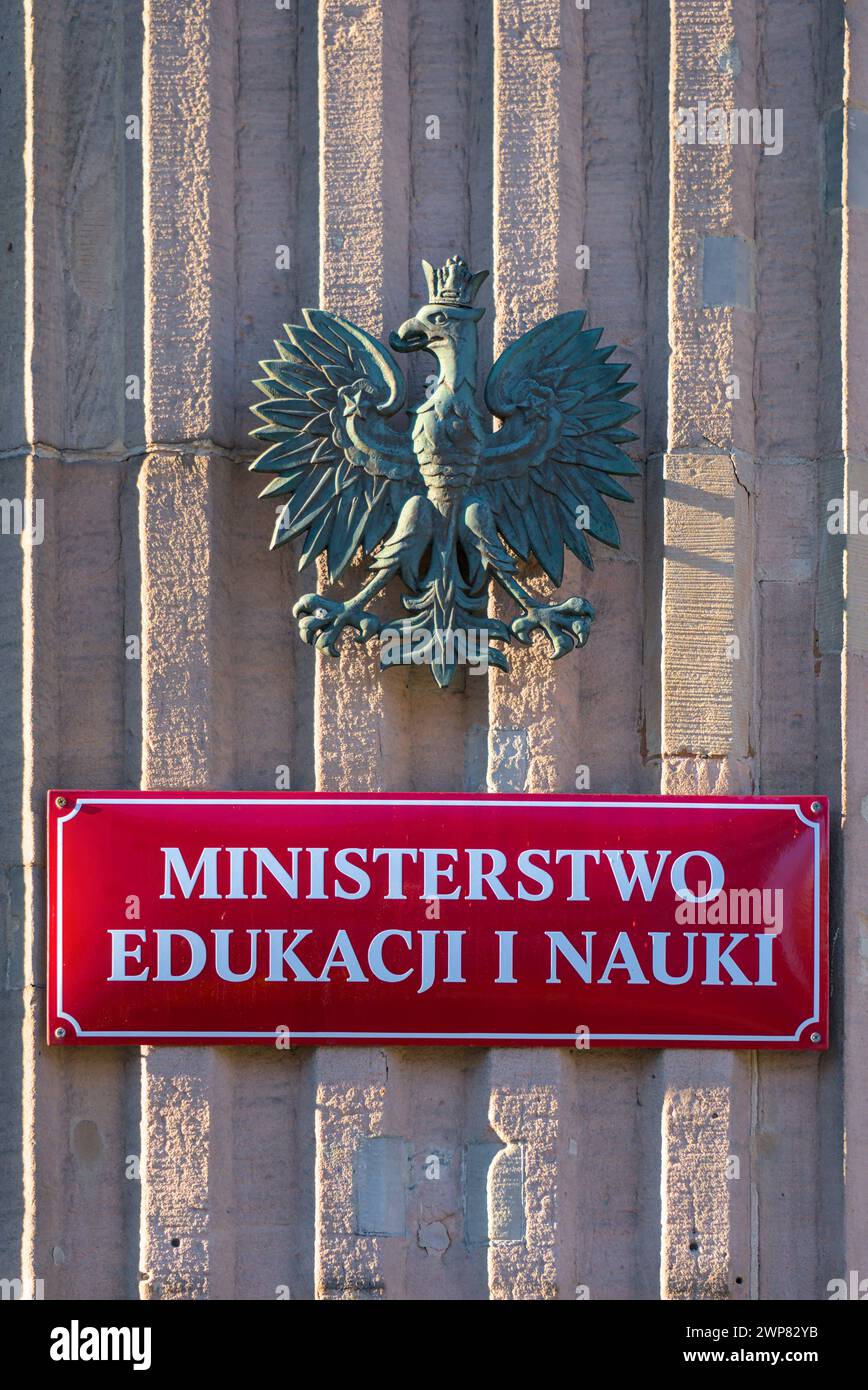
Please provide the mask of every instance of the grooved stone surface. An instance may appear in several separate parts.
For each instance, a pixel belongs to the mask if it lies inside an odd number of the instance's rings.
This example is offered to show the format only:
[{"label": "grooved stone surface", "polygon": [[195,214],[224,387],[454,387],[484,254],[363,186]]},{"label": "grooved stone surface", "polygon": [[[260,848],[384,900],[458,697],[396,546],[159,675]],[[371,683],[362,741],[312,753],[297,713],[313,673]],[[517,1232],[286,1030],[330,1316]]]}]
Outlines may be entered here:
[{"label": "grooved stone surface", "polygon": [[[0,307],[0,500],[42,509],[40,544],[0,528],[0,1277],[42,1280],[46,1299],[390,1300],[824,1299],[829,1279],[868,1269],[868,553],[865,536],[828,531],[829,501],[868,494],[868,0],[591,0],[306,0],[281,8],[267,0],[35,0],[6,7],[0,40]],[[274,789],[296,789],[829,794],[832,807],[835,1030],[829,1055],[434,1048],[51,1050],[44,1045],[44,792],[53,784]],[[586,594],[598,612],[587,650],[551,664],[541,643],[511,653],[513,669],[437,692],[427,670],[377,672],[374,650],[352,646],[334,663],[299,643],[290,608],[327,577],[267,548],[274,514],[249,473],[252,379],[284,322],[317,302],[383,335],[406,319],[423,289],[419,262],[457,253],[493,273],[481,292],[480,367],[544,317],[583,306],[636,381],[633,504],[616,505],[621,550],[594,546],[594,571],[569,563],[559,595]],[[783,112],[781,151],[676,141],[677,111],[706,105]],[[432,364],[408,359],[411,403],[419,399]],[[368,573],[357,560],[339,590],[351,594]],[[399,585],[376,600],[382,615],[400,606]]]}]

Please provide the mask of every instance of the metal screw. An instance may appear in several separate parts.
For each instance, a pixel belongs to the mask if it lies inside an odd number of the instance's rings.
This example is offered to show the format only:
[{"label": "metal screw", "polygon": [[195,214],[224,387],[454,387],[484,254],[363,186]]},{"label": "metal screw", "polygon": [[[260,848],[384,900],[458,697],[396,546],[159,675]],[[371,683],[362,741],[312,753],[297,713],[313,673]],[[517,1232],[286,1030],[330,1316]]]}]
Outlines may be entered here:
[{"label": "metal screw", "polygon": [[813,1032],[810,1036],[811,1043],[819,1043],[821,1040],[821,1034],[817,1032]]},{"label": "metal screw", "polygon": [[58,1039],[63,1039],[66,1035],[66,1031],[64,1027],[58,1026],[55,1030],[55,1037]]},{"label": "metal screw", "polygon": [[56,798],[56,806],[63,809],[67,804],[67,799],[61,795]]},{"label": "metal screw", "polygon": [[822,804],[817,801],[813,801],[810,808],[812,812],[816,813],[820,813],[822,809]]}]

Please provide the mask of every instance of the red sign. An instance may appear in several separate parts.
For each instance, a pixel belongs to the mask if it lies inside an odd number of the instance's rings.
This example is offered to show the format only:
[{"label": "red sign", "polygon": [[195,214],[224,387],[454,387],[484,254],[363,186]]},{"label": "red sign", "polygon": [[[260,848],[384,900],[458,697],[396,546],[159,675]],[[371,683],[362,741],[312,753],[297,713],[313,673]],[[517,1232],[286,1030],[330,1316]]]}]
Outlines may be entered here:
[{"label": "red sign", "polygon": [[54,791],[49,794],[49,1041],[70,1044],[426,1044],[826,1048],[828,1042],[827,803],[821,798],[404,795]]}]

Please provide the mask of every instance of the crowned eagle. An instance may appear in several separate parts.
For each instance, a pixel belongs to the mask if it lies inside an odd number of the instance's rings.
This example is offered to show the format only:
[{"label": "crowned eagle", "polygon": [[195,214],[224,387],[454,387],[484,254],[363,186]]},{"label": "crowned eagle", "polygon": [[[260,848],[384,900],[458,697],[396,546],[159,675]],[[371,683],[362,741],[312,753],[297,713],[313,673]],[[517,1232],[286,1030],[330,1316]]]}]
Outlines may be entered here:
[{"label": "crowned eagle", "polygon": [[[565,547],[592,568],[588,537],[617,548],[620,536],[607,499],[633,500],[619,480],[640,472],[621,447],[636,436],[623,425],[637,410],[623,400],[635,384],[622,381],[627,365],[610,362],[614,347],[599,347],[601,329],[586,329],[584,310],[563,313],[532,328],[502,353],[487,376],[484,402],[501,427],[490,432],[476,400],[477,324],[484,311],[473,300],[488,271],[472,274],[463,258],[454,256],[438,269],[423,261],[429,302],[388,337],[393,353],[432,353],[440,367],[435,386],[410,413],[411,429],[401,432],[388,422],[405,406],[406,382],[393,354],[357,325],[324,309],[303,309],[304,325],[287,325],[275,359],[261,364],[267,375],[256,383],[266,399],[253,410],[265,423],[252,433],[267,446],[250,468],[275,475],[261,494],[281,502],[271,547],[302,537],[299,569],[325,553],[330,583],[338,579],[360,549],[371,557],[369,582],[349,601],[306,593],[293,608],[303,640],[334,656],[346,629],[361,643],[379,635],[382,665],[427,659],[439,687],[448,686],[461,659],[508,669],[507,655],[494,644],[529,643],[538,631],[549,641],[553,660],[586,642],[595,611],[587,600],[574,595],[556,603],[535,598],[516,578],[517,562],[536,559],[555,587],[562,582]],[[369,610],[369,601],[397,575],[403,582],[405,615],[387,622]],[[488,614],[489,582],[493,577],[522,609],[510,625]]]}]

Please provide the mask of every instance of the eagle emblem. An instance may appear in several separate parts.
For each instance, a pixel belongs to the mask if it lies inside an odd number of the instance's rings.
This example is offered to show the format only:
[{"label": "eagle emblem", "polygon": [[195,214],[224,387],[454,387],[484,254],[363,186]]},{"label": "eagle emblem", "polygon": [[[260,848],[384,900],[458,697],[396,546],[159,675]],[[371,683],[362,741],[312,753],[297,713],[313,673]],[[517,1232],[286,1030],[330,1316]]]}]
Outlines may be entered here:
[{"label": "eagle emblem", "polygon": [[[553,660],[586,643],[595,613],[589,601],[576,595],[553,603],[533,596],[517,578],[518,562],[536,559],[555,587],[562,583],[565,547],[591,569],[590,537],[616,549],[621,538],[606,499],[633,500],[619,480],[640,472],[621,447],[636,436],[623,425],[637,410],[623,400],[635,385],[621,380],[628,366],[609,362],[615,347],[599,347],[602,330],[585,328],[585,311],[568,312],[542,322],[509,346],[493,365],[484,388],[485,405],[501,427],[490,432],[477,402],[477,324],[484,312],[473,300],[488,271],[472,274],[462,257],[454,256],[438,269],[423,261],[429,302],[388,337],[392,353],[428,352],[440,368],[433,390],[410,411],[411,428],[402,432],[389,422],[405,406],[406,382],[393,354],[353,322],[321,309],[303,309],[304,325],[287,325],[275,360],[262,362],[266,377],[256,383],[266,399],[252,409],[265,423],[251,433],[267,445],[250,468],[275,476],[260,495],[281,503],[271,548],[303,536],[299,570],[325,552],[329,582],[336,582],[360,548],[370,558],[371,579],[348,601],[307,593],[294,606],[301,639],[336,657],[345,631],[362,643],[379,636],[381,666],[427,661],[438,686],[447,688],[459,663],[508,669],[507,655],[495,644],[530,643],[538,631],[549,641]],[[368,609],[372,598],[397,575],[406,587],[403,615],[386,621]],[[489,582],[493,577],[522,610],[510,625],[488,614]]]}]

